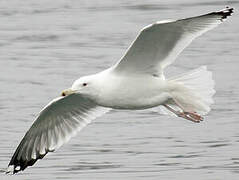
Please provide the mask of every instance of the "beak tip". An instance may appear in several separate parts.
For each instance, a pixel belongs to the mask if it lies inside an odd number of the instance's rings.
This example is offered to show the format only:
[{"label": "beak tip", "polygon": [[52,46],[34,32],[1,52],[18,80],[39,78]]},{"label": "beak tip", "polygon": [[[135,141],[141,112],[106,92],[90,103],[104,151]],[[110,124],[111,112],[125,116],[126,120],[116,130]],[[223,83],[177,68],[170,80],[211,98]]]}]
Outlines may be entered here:
[{"label": "beak tip", "polygon": [[61,94],[61,96],[64,96],[62,97],[67,96],[71,94],[75,93],[76,92],[70,89],[65,89],[67,90],[63,90]]}]

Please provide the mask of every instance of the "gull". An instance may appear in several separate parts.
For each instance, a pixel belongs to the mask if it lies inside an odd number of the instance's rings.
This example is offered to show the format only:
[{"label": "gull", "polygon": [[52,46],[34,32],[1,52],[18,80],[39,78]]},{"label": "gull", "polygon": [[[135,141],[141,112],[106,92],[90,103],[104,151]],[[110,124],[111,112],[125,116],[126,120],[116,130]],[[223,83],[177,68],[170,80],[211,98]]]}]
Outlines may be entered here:
[{"label": "gull", "polygon": [[112,109],[123,109],[136,110],[152,108],[158,106],[166,112],[196,123],[203,120],[202,115],[207,114],[210,110],[210,106],[213,102],[212,96],[215,94],[214,83],[211,72],[207,70],[206,66],[203,66],[184,74],[176,77],[166,79],[164,75],[164,69],[169,65],[174,62],[178,55],[197,37],[221,24],[225,19],[233,13],[233,8],[226,7],[225,9],[198,16],[183,19],[175,20],[158,21],[143,28],[137,37],[130,46],[124,56],[113,66],[101,72],[91,75],[82,77],[76,80],[70,88],[63,91],[60,97],[53,100],[43,108],[34,122],[21,141],[11,159],[6,172],[16,173],[25,169],[29,166],[32,166],[38,159],[42,159],[48,152],[53,152],[65,143],[79,131],[94,119],[108,112]]}]

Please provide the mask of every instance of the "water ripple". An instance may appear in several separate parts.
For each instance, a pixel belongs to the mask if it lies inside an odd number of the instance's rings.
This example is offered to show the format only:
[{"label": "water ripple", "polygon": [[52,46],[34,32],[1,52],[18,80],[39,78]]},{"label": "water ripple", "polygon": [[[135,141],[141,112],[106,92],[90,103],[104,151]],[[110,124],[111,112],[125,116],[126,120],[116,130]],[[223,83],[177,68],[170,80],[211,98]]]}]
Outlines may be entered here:
[{"label": "water ripple", "polygon": [[59,40],[59,36],[55,35],[47,34],[35,34],[33,35],[24,35],[16,38],[15,40],[18,41],[37,41],[35,42],[44,41],[55,41]]},{"label": "water ripple", "polygon": [[92,163],[80,162],[80,164],[78,165],[74,165],[76,166],[67,169],[67,171],[74,171],[89,170],[94,170],[107,169],[111,169],[123,167],[120,165],[115,165],[105,162],[107,163]]}]

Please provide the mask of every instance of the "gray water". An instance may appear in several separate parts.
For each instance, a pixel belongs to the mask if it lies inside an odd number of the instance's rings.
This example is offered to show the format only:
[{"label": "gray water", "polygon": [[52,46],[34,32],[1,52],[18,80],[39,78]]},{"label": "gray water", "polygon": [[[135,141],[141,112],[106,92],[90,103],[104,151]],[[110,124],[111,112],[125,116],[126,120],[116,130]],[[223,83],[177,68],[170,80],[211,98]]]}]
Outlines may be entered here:
[{"label": "gray water", "polygon": [[202,123],[196,124],[179,118],[159,115],[156,110],[138,111],[113,111],[96,120],[84,129],[74,138],[54,153],[49,153],[45,158],[23,172],[13,176],[0,173],[0,179],[27,180],[81,179],[142,180],[174,179],[179,180],[191,179],[200,180],[239,179],[239,173],[239,86],[239,18],[238,11],[239,1],[208,1],[204,0],[178,1],[172,0],[122,1],[98,0],[94,1],[74,0],[59,0],[55,1],[47,0],[0,0],[0,7],[0,143],[0,170],[6,168],[15,149],[21,139],[42,107],[55,97],[64,89],[68,88],[75,79],[81,76],[101,71],[116,62],[123,54],[140,29],[146,25],[159,20],[193,16],[221,9],[228,5],[236,8],[234,16],[217,28],[194,41],[180,56],[177,60],[167,71],[167,75],[172,75],[187,71],[205,64],[213,73],[216,84],[215,104],[212,106],[212,110]]}]

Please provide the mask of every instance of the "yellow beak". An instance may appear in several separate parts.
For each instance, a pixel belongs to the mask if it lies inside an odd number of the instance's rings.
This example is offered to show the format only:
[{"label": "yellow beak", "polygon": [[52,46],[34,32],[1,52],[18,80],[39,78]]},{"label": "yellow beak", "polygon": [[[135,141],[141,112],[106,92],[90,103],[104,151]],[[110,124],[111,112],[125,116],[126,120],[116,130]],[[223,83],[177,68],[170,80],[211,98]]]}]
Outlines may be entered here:
[{"label": "yellow beak", "polygon": [[66,96],[74,93],[77,92],[71,89],[65,89],[67,90],[63,90],[61,94],[61,96]]}]

